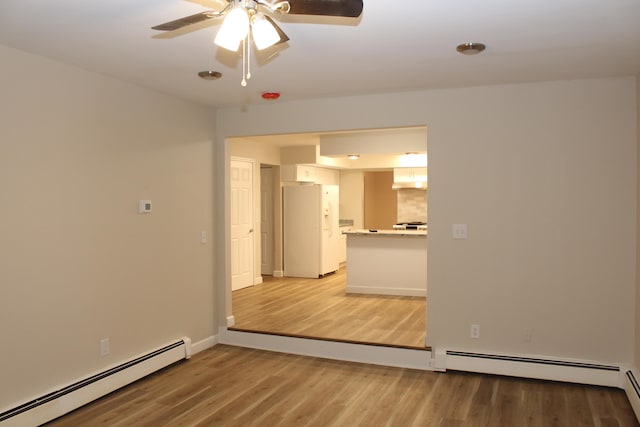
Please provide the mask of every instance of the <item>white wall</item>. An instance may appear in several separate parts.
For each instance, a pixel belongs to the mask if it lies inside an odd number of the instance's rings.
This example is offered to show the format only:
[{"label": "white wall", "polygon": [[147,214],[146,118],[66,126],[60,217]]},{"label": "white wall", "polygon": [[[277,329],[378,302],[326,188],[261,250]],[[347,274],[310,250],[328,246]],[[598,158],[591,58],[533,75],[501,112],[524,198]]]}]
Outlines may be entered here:
[{"label": "white wall", "polygon": [[[217,199],[223,202],[226,184],[223,156],[229,153],[224,140],[228,135],[251,135],[429,125],[429,270],[428,344],[436,347],[578,358],[607,362],[631,362],[633,357],[636,203],[636,122],[635,79],[630,77],[443,90],[328,99],[257,106],[246,112],[235,108],[218,111],[216,182]],[[219,248],[218,278],[219,291],[225,292],[228,282],[224,248]],[[465,222],[469,227],[469,240],[451,240],[451,225]],[[224,203],[218,203],[216,229],[222,234],[227,213]],[[481,339],[469,339],[469,324],[481,324]],[[533,329],[532,343],[523,342],[524,328]],[[227,291],[225,303],[230,306],[230,297]]]},{"label": "white wall", "polygon": [[356,230],[364,227],[364,172],[360,170],[351,171],[349,170],[342,170],[340,173],[340,196],[339,213],[340,219],[350,219],[354,221],[353,226]]},{"label": "white wall", "polygon": [[[0,409],[37,396],[56,387],[185,335],[196,341],[211,337],[217,330],[214,313],[213,244],[199,244],[199,232],[206,229],[212,242],[213,195],[213,112],[109,78],[0,46],[0,142],[0,334],[3,342],[0,357]],[[152,199],[154,212],[143,216],[137,213],[138,199]],[[110,338],[111,355],[99,357],[99,340]]]},{"label": "white wall", "polygon": [[[635,327],[635,352],[634,365],[636,369],[640,366],[640,170],[638,170],[636,188],[637,192],[636,199],[636,213],[637,217],[636,226],[636,285],[635,306],[636,308]],[[636,123],[637,141],[637,164],[640,165],[640,74],[636,78],[636,107],[637,119]]]}]

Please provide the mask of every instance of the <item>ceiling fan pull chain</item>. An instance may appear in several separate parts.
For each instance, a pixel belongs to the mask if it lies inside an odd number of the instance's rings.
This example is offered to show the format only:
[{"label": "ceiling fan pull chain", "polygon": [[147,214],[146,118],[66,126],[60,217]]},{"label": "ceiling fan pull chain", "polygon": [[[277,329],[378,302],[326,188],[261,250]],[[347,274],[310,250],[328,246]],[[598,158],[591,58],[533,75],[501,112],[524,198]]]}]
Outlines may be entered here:
[{"label": "ceiling fan pull chain", "polygon": [[247,80],[251,78],[251,69],[250,71],[251,65],[251,44],[249,39],[249,35],[246,36],[245,41],[247,48]]},{"label": "ceiling fan pull chain", "polygon": [[243,67],[243,71],[242,69],[243,77],[241,83],[242,86],[245,87],[247,86],[246,75],[247,77],[246,66],[247,59],[246,44],[246,38],[245,38],[242,43],[243,53],[242,52],[243,60],[242,59]]}]

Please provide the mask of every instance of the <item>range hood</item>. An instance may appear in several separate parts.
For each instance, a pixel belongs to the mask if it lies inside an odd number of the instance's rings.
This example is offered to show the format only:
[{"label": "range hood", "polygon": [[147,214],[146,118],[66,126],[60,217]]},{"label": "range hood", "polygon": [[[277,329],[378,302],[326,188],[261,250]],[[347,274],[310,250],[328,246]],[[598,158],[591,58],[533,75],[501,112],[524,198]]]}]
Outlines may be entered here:
[{"label": "range hood", "polygon": [[414,189],[427,190],[427,167],[415,167],[413,168],[394,168],[394,181],[392,187],[393,190],[404,189]]}]

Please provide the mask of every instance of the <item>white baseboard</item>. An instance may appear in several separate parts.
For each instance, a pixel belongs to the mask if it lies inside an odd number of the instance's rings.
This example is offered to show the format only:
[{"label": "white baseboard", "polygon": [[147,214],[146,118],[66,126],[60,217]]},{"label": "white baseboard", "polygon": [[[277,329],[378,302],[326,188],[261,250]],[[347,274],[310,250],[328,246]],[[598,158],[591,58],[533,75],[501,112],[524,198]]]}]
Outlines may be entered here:
[{"label": "white baseboard", "polygon": [[537,356],[517,355],[502,355],[446,350],[446,358],[442,360],[442,351],[436,350],[436,364],[439,369],[455,370],[548,380],[621,388],[621,370],[620,366],[590,361],[560,359]]},{"label": "white baseboard", "polygon": [[351,286],[347,285],[346,289],[346,293],[368,294],[407,296],[426,297],[426,290],[406,288],[394,288],[396,287],[389,288],[373,287]]},{"label": "white baseboard", "polygon": [[192,350],[192,354],[198,353],[214,346],[219,343],[219,339],[218,335],[213,335],[202,340],[191,344],[191,348]]},{"label": "white baseboard", "polygon": [[0,413],[0,423],[3,427],[40,425],[59,417],[154,372],[180,360],[188,359],[192,353],[191,341],[187,336],[181,339],[153,349],[146,353],[107,367],[101,371],[93,373],[76,381],[53,388],[32,399],[12,406]]},{"label": "white baseboard", "polygon": [[274,270],[273,273],[273,277],[281,278],[284,277],[284,271],[282,270]]},{"label": "white baseboard", "polygon": [[431,370],[431,352],[425,349],[417,349],[401,348],[367,344],[349,343],[316,339],[310,339],[237,331],[231,331],[225,328],[219,328],[220,344],[225,344],[271,351],[347,361],[424,370]]},{"label": "white baseboard", "polygon": [[254,279],[254,285],[258,285],[263,283],[263,279],[262,276],[259,276]]},{"label": "white baseboard", "polygon": [[640,380],[640,376],[636,368],[631,368],[625,372],[625,376],[624,389],[627,397],[638,420],[640,421],[640,385],[637,380]]}]

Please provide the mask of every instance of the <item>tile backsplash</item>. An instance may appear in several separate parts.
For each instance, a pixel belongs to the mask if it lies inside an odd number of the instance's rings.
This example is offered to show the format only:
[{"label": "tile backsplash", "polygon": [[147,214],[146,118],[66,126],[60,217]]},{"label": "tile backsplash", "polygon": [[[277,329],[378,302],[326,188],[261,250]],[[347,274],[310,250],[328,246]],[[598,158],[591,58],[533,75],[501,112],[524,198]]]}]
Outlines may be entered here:
[{"label": "tile backsplash", "polygon": [[397,219],[398,223],[416,221],[427,221],[427,191],[418,189],[399,189],[397,192]]}]

